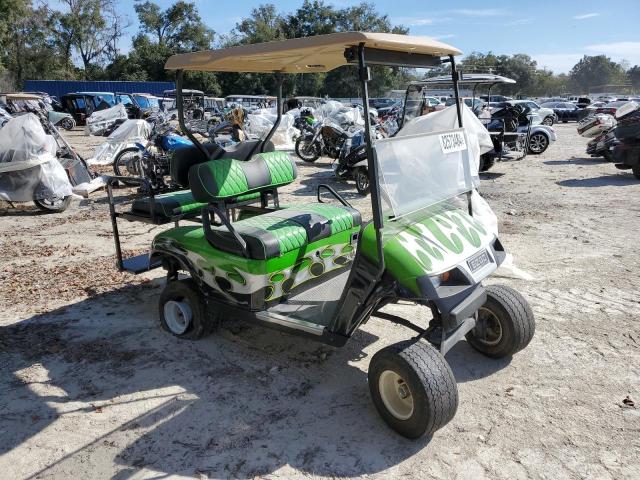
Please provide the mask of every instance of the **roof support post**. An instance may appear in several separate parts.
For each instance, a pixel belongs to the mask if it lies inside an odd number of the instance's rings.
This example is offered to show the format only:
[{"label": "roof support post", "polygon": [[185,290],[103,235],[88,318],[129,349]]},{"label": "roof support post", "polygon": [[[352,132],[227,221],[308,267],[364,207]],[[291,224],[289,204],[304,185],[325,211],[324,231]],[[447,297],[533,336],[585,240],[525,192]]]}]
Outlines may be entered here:
[{"label": "roof support post", "polygon": [[366,64],[364,42],[358,46],[358,66],[359,78],[361,85],[365,127],[365,141],[367,156],[367,162],[370,186],[370,192],[372,207],[373,222],[376,234],[376,241],[378,261],[378,278],[381,277],[385,267],[384,260],[382,238],[382,231],[383,224],[382,211],[379,193],[378,170],[372,143],[373,139],[370,122],[369,109],[368,81],[370,80],[370,70]]},{"label": "roof support post", "polygon": [[271,139],[275,133],[280,124],[282,118],[283,106],[283,88],[284,76],[281,72],[276,73],[277,89],[277,104],[276,102],[277,117],[272,128],[267,135],[263,142],[261,142],[260,148],[260,152],[264,152],[264,150],[267,144]]},{"label": "roof support post", "polygon": [[455,59],[453,55],[450,55],[449,58],[451,65],[451,70],[452,78],[455,100],[456,107],[457,109],[458,125],[461,129],[463,127],[462,112],[462,107],[460,102],[459,89],[459,84],[458,86],[459,78],[459,73],[456,68]]},{"label": "roof support post", "polygon": [[204,146],[193,134],[186,126],[184,116],[184,103],[182,91],[184,72],[183,70],[178,70],[176,77],[176,104],[178,112],[178,121],[181,129],[204,156],[208,160],[210,160],[209,152]]}]

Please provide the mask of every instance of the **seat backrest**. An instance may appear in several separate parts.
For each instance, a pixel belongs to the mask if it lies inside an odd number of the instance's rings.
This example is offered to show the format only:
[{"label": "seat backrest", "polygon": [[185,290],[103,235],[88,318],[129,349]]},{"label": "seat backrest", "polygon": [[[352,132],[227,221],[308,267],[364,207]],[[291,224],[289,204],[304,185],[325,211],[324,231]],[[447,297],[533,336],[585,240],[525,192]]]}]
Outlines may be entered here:
[{"label": "seat backrest", "polygon": [[[229,147],[223,148],[214,143],[205,143],[204,146],[209,153],[210,158],[206,158],[199,148],[194,145],[175,150],[170,162],[170,175],[173,181],[184,188],[189,188],[189,181],[188,174],[191,167],[201,163],[222,158],[231,158],[243,161],[248,160],[252,151],[257,150],[256,146],[260,140],[248,140],[250,141],[241,142]],[[265,147],[265,151],[274,151],[274,146],[270,141]]]},{"label": "seat backrest", "polygon": [[194,165],[189,171],[189,186],[195,199],[200,202],[213,202],[235,198],[241,195],[273,189],[291,183],[297,176],[295,164],[286,152],[273,152],[256,154],[248,161],[242,161],[224,158]]}]

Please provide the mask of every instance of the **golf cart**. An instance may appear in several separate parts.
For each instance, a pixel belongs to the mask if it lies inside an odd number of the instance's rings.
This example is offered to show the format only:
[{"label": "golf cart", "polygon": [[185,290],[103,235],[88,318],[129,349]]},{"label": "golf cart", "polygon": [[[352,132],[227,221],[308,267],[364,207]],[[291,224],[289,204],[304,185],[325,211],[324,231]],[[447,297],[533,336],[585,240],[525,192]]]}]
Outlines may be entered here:
[{"label": "golf cart", "polygon": [[0,95],[0,104],[6,104],[8,113],[15,114],[22,112],[29,111],[36,109],[41,109],[47,112],[48,119],[51,124],[57,127],[61,127],[66,130],[72,130],[76,125],[74,118],[68,113],[55,111],[50,102],[43,96],[37,94],[25,93],[6,93]]},{"label": "golf cart", "polygon": [[[484,103],[479,106],[476,102],[478,88],[487,88],[486,98],[492,98],[491,89],[498,85],[516,84],[515,80],[498,75],[490,74],[464,74],[459,81],[459,86],[472,90],[472,96],[469,102],[474,112],[485,125],[491,135],[494,146],[493,150],[482,155],[481,160],[480,171],[488,171],[496,160],[523,159],[528,153],[537,154],[542,153],[556,137],[553,128],[545,125],[540,125],[528,107],[518,104],[513,105],[505,104],[494,105]],[[439,90],[445,87],[452,88],[452,80],[448,75],[444,75],[410,83],[407,89],[402,123],[423,114],[424,108],[423,104],[429,90],[435,89]]]},{"label": "golf cart", "polygon": [[[406,327],[414,333],[408,340],[381,349],[371,358],[368,375],[370,392],[377,410],[391,428],[410,439],[432,434],[452,419],[458,407],[457,381],[443,356],[464,336],[475,349],[491,357],[509,356],[524,348],[534,336],[534,317],[525,299],[510,287],[498,286],[483,287],[481,282],[497,268],[506,256],[498,237],[473,217],[471,194],[479,179],[472,166],[469,139],[462,124],[461,106],[457,102],[457,128],[432,133],[389,138],[367,143],[367,158],[371,187],[372,222],[363,222],[361,214],[328,185],[318,185],[317,202],[281,206],[277,189],[296,180],[296,165],[285,152],[267,152],[263,145],[244,162],[231,157],[217,158],[189,132],[202,161],[181,166],[178,175],[186,174],[193,200],[201,205],[201,224],[177,226],[154,237],[148,266],[161,265],[167,272],[167,283],[159,299],[160,323],[166,331],[181,339],[197,339],[213,331],[222,318],[244,319],[340,347],[373,315]],[[346,32],[170,56],[165,68],[177,71],[177,87],[180,92],[184,70],[271,73],[278,78],[277,106],[278,118],[269,136],[276,130],[283,111],[282,88],[284,74],[326,72],[349,64],[358,69],[366,133],[370,137],[368,86],[371,65],[428,69],[449,62],[456,98],[458,91],[454,56],[462,53],[455,48],[429,38],[381,33]],[[409,302],[428,307],[434,316],[427,327],[379,310],[386,304]],[[184,124],[182,98],[177,96],[179,121]]]}]

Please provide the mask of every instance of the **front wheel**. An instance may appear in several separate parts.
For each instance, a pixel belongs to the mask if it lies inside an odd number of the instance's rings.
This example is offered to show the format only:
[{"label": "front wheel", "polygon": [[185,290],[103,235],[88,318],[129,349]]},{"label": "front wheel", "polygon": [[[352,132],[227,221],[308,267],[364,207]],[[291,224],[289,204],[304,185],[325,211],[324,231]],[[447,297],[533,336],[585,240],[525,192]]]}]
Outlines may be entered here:
[{"label": "front wheel", "polygon": [[[142,176],[141,167],[141,151],[135,147],[133,147],[124,149],[118,153],[113,163],[113,168],[115,175],[123,177],[132,177],[139,178]],[[128,181],[125,179],[121,182],[128,186],[135,186],[140,184],[134,181]]]},{"label": "front wheel", "polygon": [[547,126],[551,126],[554,124],[554,120],[552,116],[548,116],[543,119],[542,124]]},{"label": "front wheel", "polygon": [[535,133],[530,136],[529,141],[529,152],[533,154],[541,154],[547,149],[549,144],[549,140],[547,136],[543,133]]},{"label": "front wheel", "polygon": [[466,335],[467,340],[473,348],[490,357],[499,358],[510,356],[525,348],[533,338],[535,331],[535,321],[533,313],[528,303],[520,293],[509,287],[502,285],[493,285],[486,287],[487,299],[484,305],[477,311],[477,326]]},{"label": "front wheel", "polygon": [[295,147],[295,151],[297,155],[301,159],[306,162],[314,162],[320,158],[321,154],[321,149],[320,145],[316,142],[312,142],[312,137],[306,136],[308,137],[301,137],[296,140]]},{"label": "front wheel", "polygon": [[455,378],[449,366],[442,355],[430,345],[420,341],[410,340],[391,345],[379,351],[372,357],[368,373],[368,382],[373,402],[380,415],[389,426],[398,433],[408,438],[414,439],[431,434],[445,425],[454,417],[458,406],[458,392]]},{"label": "front wheel", "polygon": [[368,195],[370,191],[370,181],[368,171],[366,167],[358,167],[355,172],[354,177],[358,193],[364,196]]},{"label": "front wheel", "polygon": [[162,328],[177,337],[192,340],[196,340],[210,334],[217,326],[217,316],[207,308],[201,292],[194,280],[190,279],[169,281],[160,296],[159,307],[159,315]]},{"label": "front wheel", "polygon": [[45,212],[50,213],[59,213],[65,211],[68,207],[71,201],[71,196],[61,197],[63,198],[39,199],[34,199],[34,203],[37,208]]}]

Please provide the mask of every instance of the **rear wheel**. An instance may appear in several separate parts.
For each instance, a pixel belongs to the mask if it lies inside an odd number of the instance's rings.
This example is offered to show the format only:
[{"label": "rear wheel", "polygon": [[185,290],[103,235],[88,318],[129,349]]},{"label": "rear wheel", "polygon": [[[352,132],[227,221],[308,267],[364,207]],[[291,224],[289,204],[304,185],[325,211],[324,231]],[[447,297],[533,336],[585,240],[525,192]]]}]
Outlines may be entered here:
[{"label": "rear wheel", "polygon": [[415,439],[425,435],[430,435],[448,423],[455,415],[458,405],[458,391],[453,373],[442,355],[430,345],[421,341],[409,340],[389,346],[379,351],[372,357],[368,374],[369,387],[373,402],[384,421],[396,432],[408,438]]},{"label": "rear wheel", "polygon": [[71,118],[68,118],[68,117],[61,120],[60,125],[62,128],[68,131],[73,129],[75,126],[75,121]]},{"label": "rear wheel", "polygon": [[542,123],[545,125],[550,126],[551,126],[554,124],[554,120],[552,116],[548,116],[546,117],[545,117]]},{"label": "rear wheel", "polygon": [[354,173],[354,177],[356,184],[356,186],[358,193],[364,196],[368,195],[370,191],[370,183],[368,171],[366,167],[358,167]]},{"label": "rear wheel", "polygon": [[219,321],[216,314],[208,310],[199,288],[192,279],[170,281],[160,295],[159,308],[160,321],[162,328],[177,337],[192,340],[196,340],[210,334],[216,327]]},{"label": "rear wheel", "polygon": [[[139,149],[134,147],[124,149],[117,154],[113,164],[114,173],[118,176],[124,177],[141,178],[141,164],[140,166],[141,153]],[[122,183],[129,186],[135,186],[140,183],[123,179]]]},{"label": "rear wheel", "polygon": [[520,293],[509,287],[501,285],[486,286],[487,300],[478,311],[477,326],[466,335],[468,342],[478,351],[490,357],[499,358],[510,356],[525,348],[529,344],[535,333],[535,320],[531,309],[528,303]]},{"label": "rear wheel", "polygon": [[34,203],[38,209],[48,213],[59,213],[65,211],[68,207],[71,201],[71,196],[66,196],[66,197],[46,199],[40,199],[34,200]]},{"label": "rear wheel", "polygon": [[297,155],[301,159],[306,162],[314,162],[319,159],[321,154],[321,150],[320,146],[317,142],[313,142],[311,137],[301,137],[296,140],[295,147],[295,151]]}]

